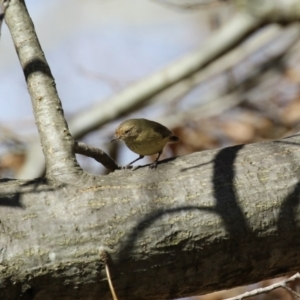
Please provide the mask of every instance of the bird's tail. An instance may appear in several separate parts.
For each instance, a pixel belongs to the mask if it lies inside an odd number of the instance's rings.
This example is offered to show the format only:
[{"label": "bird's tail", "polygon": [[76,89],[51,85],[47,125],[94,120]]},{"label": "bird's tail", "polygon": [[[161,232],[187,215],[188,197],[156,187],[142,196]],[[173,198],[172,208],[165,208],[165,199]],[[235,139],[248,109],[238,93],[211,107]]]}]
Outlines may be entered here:
[{"label": "bird's tail", "polygon": [[169,142],[172,143],[176,143],[180,141],[180,138],[176,136],[173,136],[173,135],[169,137]]}]

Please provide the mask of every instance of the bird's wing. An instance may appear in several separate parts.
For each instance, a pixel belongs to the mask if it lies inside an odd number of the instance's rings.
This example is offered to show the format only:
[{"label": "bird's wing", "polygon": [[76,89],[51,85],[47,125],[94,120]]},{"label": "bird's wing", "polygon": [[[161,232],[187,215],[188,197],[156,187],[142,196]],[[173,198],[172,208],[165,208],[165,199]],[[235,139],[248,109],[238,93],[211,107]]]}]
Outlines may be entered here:
[{"label": "bird's wing", "polygon": [[165,138],[172,135],[172,132],[167,128],[159,123],[152,121],[151,121],[153,124],[153,130],[158,133],[161,134],[162,137]]}]

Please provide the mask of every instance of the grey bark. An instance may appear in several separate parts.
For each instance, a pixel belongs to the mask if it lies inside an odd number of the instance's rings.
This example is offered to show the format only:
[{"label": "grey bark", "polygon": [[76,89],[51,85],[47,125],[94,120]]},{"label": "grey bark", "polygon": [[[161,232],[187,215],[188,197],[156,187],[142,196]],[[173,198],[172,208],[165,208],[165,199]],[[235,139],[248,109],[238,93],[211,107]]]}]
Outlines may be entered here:
[{"label": "grey bark", "polygon": [[281,141],[239,146],[218,150],[201,152],[163,162],[154,170],[143,168],[136,171],[126,170],[118,171],[107,176],[93,177],[81,174],[75,184],[63,184],[57,181],[41,181],[23,182],[8,180],[1,183],[0,238],[1,252],[0,299],[111,299],[99,251],[103,248],[108,250],[113,283],[120,299],[168,299],[198,294],[255,282],[299,270],[300,224],[299,189],[300,161],[299,135]]},{"label": "grey bark", "polygon": [[31,98],[34,114],[45,159],[47,172],[49,176],[63,176],[63,172],[79,172],[80,169],[75,158],[74,147],[74,140],[69,132],[67,123],[64,117],[62,105],[57,92],[55,81],[40,45],[31,19],[29,15],[24,1],[20,0],[10,0],[9,5],[5,13],[5,21],[9,29],[23,70],[29,93]]}]

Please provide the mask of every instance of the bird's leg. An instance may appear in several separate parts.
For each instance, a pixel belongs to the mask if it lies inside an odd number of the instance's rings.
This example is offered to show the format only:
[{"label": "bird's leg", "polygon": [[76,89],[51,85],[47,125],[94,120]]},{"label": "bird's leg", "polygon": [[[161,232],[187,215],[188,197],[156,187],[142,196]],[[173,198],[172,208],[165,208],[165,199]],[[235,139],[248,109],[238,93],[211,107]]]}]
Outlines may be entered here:
[{"label": "bird's leg", "polygon": [[126,169],[130,167],[133,163],[139,160],[144,158],[144,156],[140,155],[139,157],[128,164],[124,167]]},{"label": "bird's leg", "polygon": [[159,158],[162,153],[162,152],[161,150],[158,154],[158,155],[154,162],[149,165],[149,169],[150,167],[152,169],[157,167],[158,161]]}]

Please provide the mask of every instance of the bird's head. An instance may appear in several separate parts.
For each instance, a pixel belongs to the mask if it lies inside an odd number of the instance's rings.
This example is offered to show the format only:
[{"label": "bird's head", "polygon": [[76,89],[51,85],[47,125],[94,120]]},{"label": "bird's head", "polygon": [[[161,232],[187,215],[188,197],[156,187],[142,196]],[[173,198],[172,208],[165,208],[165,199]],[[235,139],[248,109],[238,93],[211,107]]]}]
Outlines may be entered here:
[{"label": "bird's head", "polygon": [[132,119],[130,120],[124,121],[124,122],[120,124],[116,130],[115,134],[115,138],[113,138],[110,142],[120,139],[125,140],[123,141],[129,140],[138,136],[141,131],[141,127],[137,119]]}]

